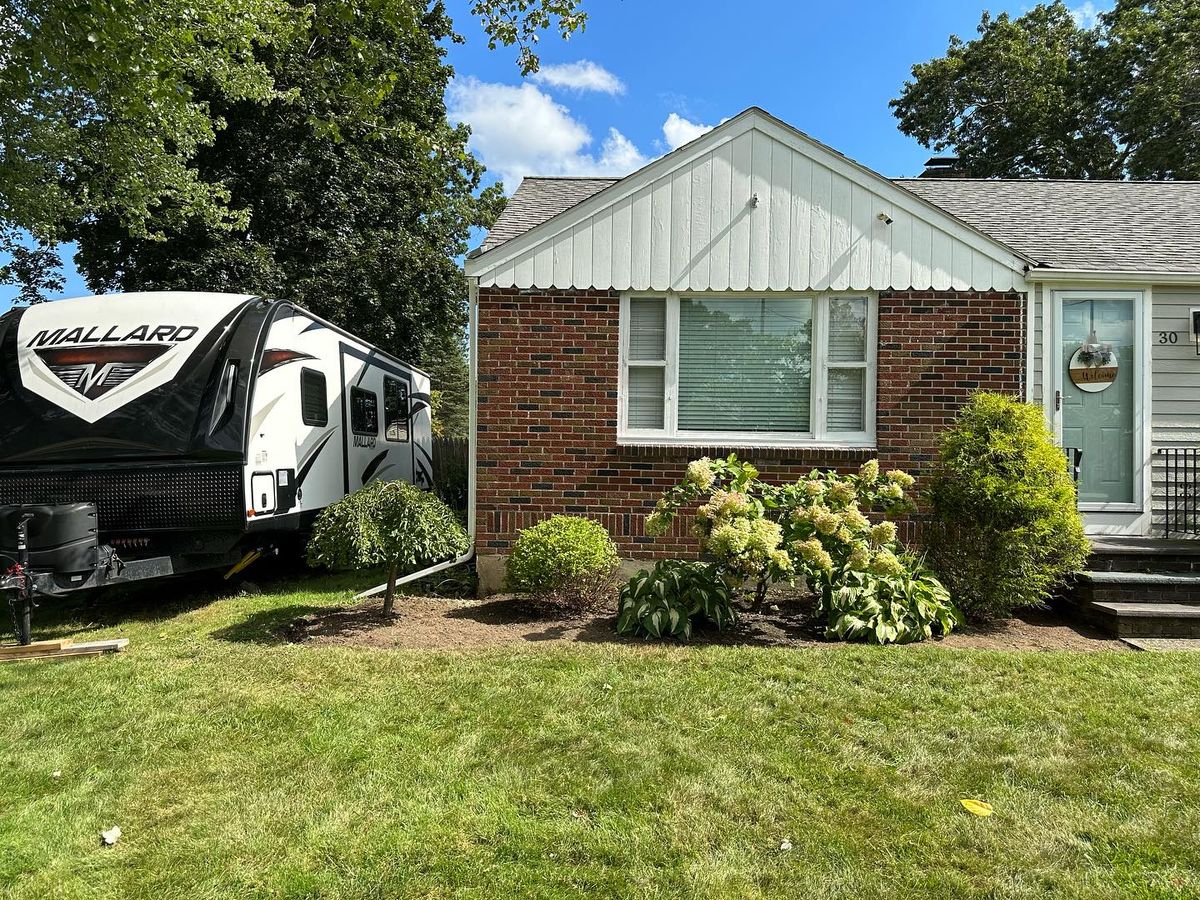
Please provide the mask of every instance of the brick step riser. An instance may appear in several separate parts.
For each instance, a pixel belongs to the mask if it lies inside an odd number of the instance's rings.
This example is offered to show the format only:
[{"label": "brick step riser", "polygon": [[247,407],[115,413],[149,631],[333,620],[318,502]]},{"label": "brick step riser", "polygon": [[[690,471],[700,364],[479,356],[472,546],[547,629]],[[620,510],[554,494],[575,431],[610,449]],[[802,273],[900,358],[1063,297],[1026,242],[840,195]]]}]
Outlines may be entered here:
[{"label": "brick step riser", "polygon": [[1093,571],[1158,573],[1175,574],[1200,573],[1200,558],[1193,556],[1143,555],[1132,554],[1112,555],[1093,555],[1088,562],[1088,568]]},{"label": "brick step riser", "polygon": [[1200,638],[1200,619],[1180,619],[1168,616],[1151,618],[1125,618],[1093,611],[1083,616],[1084,620],[1095,627],[1116,637],[1147,638]]},{"label": "brick step riser", "polygon": [[1164,586],[1150,586],[1126,584],[1111,584],[1099,585],[1082,583],[1076,586],[1074,593],[1075,604],[1081,605],[1091,602],[1175,603],[1200,606],[1200,585]]}]

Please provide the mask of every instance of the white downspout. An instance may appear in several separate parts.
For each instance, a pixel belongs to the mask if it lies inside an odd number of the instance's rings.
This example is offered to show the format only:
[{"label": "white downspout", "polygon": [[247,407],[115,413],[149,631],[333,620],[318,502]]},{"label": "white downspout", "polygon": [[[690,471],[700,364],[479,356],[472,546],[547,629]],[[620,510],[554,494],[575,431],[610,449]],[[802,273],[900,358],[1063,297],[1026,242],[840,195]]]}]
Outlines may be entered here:
[{"label": "white downspout", "polygon": [[[397,587],[424,578],[469,562],[475,555],[476,515],[476,434],[477,412],[477,367],[478,283],[476,278],[468,278],[469,319],[468,352],[469,383],[468,466],[468,521],[467,528],[469,544],[466,552],[452,560],[446,561],[404,576],[394,581]],[[364,599],[384,592],[388,586],[386,582],[355,595],[354,600]]]}]

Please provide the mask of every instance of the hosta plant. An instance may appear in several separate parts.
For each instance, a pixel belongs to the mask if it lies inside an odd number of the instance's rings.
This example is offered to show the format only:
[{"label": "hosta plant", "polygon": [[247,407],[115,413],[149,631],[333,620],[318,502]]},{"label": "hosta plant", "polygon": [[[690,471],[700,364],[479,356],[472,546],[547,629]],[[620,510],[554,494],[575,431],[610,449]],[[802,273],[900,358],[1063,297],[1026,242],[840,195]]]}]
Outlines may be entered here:
[{"label": "hosta plant", "polygon": [[901,572],[893,574],[879,574],[869,571],[848,571],[832,590],[827,607],[827,637],[880,644],[913,642],[948,633],[962,623],[961,615],[953,604],[948,591],[932,574],[920,568],[919,564],[905,560]]},{"label": "hosta plant", "polygon": [[648,638],[688,640],[691,636],[694,620],[701,619],[712,622],[720,630],[737,621],[732,592],[713,565],[675,560],[664,560],[657,563],[652,570],[642,570],[635,574],[621,590],[618,607],[617,630],[619,634],[640,634]]}]

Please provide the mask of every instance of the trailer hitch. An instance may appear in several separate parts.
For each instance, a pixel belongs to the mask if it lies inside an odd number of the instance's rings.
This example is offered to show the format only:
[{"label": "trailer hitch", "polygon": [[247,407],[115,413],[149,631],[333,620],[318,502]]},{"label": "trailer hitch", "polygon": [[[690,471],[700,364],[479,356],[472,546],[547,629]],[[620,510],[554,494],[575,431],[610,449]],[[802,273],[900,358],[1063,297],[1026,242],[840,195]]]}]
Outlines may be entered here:
[{"label": "trailer hitch", "polygon": [[33,580],[29,571],[28,534],[28,522],[34,517],[32,513],[26,513],[19,519],[16,530],[17,544],[17,558],[15,564],[8,569],[0,580],[0,591],[6,595],[13,623],[14,631],[21,645],[31,644],[31,621],[32,609],[37,605],[34,600]]}]

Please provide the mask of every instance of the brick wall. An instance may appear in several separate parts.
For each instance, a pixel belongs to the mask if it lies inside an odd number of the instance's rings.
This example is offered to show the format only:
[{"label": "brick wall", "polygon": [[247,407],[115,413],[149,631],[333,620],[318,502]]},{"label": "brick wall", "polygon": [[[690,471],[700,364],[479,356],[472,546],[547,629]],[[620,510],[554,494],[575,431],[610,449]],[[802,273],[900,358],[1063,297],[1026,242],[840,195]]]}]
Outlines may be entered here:
[{"label": "brick wall", "polygon": [[644,536],[643,521],[662,491],[678,481],[688,460],[732,452],[754,463],[768,480],[794,479],[815,466],[850,470],[877,454],[884,468],[906,468],[919,477],[935,452],[938,433],[973,390],[987,389],[1018,393],[1024,372],[1021,295],[895,293],[880,295],[877,418],[878,451],[817,449],[768,451],[732,446],[682,448],[616,446],[619,295],[608,291],[537,291],[482,289],[479,296],[478,387],[477,551],[482,555],[505,554],[516,531],[555,513],[587,515],[604,523],[625,555],[639,557],[692,554],[696,545],[681,522],[675,533],[655,540]]}]

